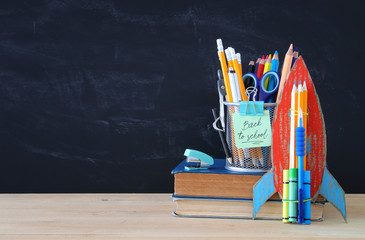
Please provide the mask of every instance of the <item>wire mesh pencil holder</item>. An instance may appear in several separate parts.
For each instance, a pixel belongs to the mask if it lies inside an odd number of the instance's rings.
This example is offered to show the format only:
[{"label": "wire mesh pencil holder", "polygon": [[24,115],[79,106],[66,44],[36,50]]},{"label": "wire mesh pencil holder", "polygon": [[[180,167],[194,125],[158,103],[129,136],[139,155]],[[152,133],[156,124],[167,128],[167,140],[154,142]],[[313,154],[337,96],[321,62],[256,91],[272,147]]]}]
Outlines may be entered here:
[{"label": "wire mesh pencil holder", "polygon": [[[228,145],[229,149],[232,154],[232,164],[227,161],[226,166],[227,169],[235,171],[248,172],[265,172],[269,171],[272,167],[271,151],[271,147],[242,148],[237,148],[235,143],[233,123],[233,119],[232,114],[240,112],[240,103],[224,102],[224,105],[226,105],[226,114],[227,118],[226,125],[226,138]],[[264,110],[269,110],[270,116],[270,123],[272,124],[273,117],[276,105],[276,103],[264,103]]]}]

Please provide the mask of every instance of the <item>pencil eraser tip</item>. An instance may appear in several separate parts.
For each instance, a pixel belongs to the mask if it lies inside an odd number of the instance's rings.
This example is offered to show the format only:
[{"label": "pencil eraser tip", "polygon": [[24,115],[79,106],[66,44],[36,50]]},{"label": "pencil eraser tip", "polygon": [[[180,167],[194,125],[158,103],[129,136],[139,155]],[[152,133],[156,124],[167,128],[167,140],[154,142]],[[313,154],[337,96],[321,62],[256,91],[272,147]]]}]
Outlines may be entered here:
[{"label": "pencil eraser tip", "polygon": [[227,61],[228,61],[232,60],[230,52],[228,48],[226,49],[225,50]]},{"label": "pencil eraser tip", "polygon": [[222,52],[223,50],[224,52],[223,44],[221,39],[218,39],[216,40],[217,44],[218,51]]},{"label": "pencil eraser tip", "polygon": [[230,47],[229,49],[232,59],[236,59],[236,54],[234,48]]}]

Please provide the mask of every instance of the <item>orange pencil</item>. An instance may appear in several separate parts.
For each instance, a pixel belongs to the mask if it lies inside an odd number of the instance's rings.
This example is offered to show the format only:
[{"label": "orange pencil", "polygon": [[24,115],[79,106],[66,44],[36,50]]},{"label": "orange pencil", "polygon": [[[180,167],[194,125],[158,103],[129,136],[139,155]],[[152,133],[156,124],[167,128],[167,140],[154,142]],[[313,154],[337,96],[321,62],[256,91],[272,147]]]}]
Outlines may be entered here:
[{"label": "orange pencil", "polygon": [[228,68],[232,67],[233,68],[234,68],[233,64],[233,60],[229,50],[229,48],[225,49],[226,56],[228,64]]},{"label": "orange pencil", "polygon": [[[298,90],[296,94],[296,104],[295,121],[295,128],[298,127],[298,122],[299,110],[300,108],[303,109],[303,87],[301,82],[299,82],[298,86]],[[297,168],[297,156],[295,156],[295,168]],[[304,127],[304,124],[303,125]]]},{"label": "orange pencil", "polygon": [[236,56],[240,70],[240,71],[243,76],[242,67],[241,58],[241,54],[240,53],[236,53]]},{"label": "orange pencil", "polygon": [[[308,112],[307,105],[307,92],[308,94],[306,83],[304,80],[303,87],[303,126],[306,130],[307,128],[307,121],[308,115],[307,117]],[[307,152],[305,149],[305,154],[303,159],[304,161],[304,171],[306,171],[306,164],[307,156]],[[307,130],[305,132],[307,135]]]},{"label": "orange pencil", "polygon": [[242,101],[246,101],[248,100],[246,94],[246,89],[243,82],[242,73],[238,64],[238,59],[237,61],[236,54],[234,48],[231,47],[227,49],[229,49],[230,55],[232,59],[234,69],[237,74],[238,78],[239,87],[240,89],[240,93]]}]

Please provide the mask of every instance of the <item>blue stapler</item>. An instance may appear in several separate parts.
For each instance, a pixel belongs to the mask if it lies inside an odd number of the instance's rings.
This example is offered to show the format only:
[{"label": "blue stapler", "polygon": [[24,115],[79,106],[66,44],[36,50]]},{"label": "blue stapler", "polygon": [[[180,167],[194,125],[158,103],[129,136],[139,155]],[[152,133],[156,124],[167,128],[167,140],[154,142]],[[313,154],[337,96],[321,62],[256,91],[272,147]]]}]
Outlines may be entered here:
[{"label": "blue stapler", "polygon": [[195,150],[190,149],[186,149],[184,154],[187,158],[187,162],[186,160],[187,165],[185,166],[185,170],[196,170],[207,169],[212,165],[214,164],[214,159],[210,156],[202,152]]}]

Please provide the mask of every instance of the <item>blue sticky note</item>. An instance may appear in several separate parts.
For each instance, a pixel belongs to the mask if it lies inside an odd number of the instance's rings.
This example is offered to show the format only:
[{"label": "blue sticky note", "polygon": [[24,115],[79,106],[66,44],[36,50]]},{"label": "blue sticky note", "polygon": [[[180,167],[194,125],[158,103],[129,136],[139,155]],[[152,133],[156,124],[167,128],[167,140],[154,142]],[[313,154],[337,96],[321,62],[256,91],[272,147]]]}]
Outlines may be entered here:
[{"label": "blue sticky note", "polygon": [[243,148],[262,147],[271,146],[272,138],[271,132],[270,117],[269,111],[265,110],[262,116],[256,116],[258,115],[250,116],[242,116],[238,113],[233,113],[233,122],[235,141],[237,148]]},{"label": "blue sticky note", "polygon": [[[256,102],[250,101],[241,101],[240,104],[240,115],[250,115],[250,116],[255,115],[261,116],[263,115],[264,107],[264,101],[254,101]],[[255,111],[255,107],[256,105],[256,109]],[[247,114],[246,113],[247,110]]]}]

